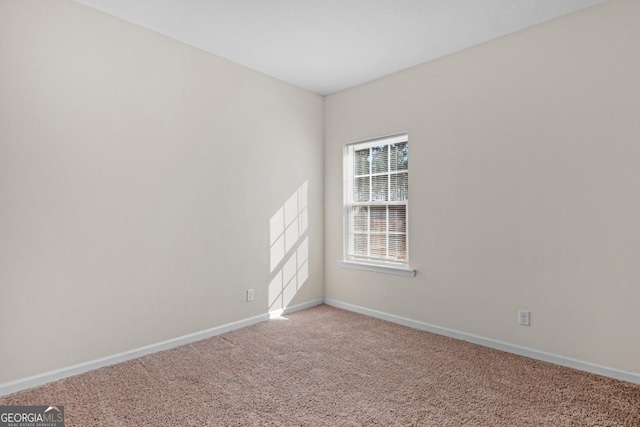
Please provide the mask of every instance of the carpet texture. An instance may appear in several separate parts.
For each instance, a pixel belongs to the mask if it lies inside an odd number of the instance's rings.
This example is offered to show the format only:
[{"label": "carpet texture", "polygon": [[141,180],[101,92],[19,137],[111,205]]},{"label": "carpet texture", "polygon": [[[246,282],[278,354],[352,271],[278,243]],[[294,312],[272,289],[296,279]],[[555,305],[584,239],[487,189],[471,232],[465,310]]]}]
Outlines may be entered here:
[{"label": "carpet texture", "polygon": [[101,369],[1,398],[0,405],[65,404],[66,425],[82,427],[99,426],[119,427],[176,426],[559,426],[640,426],[640,386],[545,363],[409,328],[323,305],[202,341]]}]

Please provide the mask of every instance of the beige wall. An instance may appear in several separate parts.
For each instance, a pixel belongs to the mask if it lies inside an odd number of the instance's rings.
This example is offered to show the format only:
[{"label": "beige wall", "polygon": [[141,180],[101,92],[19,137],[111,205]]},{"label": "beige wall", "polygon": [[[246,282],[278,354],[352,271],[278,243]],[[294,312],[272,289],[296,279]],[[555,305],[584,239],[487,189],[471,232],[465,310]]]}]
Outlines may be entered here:
[{"label": "beige wall", "polygon": [[[328,97],[325,107],[325,297],[478,335],[640,374],[640,116],[640,1],[617,0],[535,27]],[[340,268],[336,263],[342,256],[342,164],[344,143],[407,130],[410,140],[410,203],[411,263],[418,273],[412,278]],[[517,309],[531,310],[532,327],[517,326]]]},{"label": "beige wall", "polygon": [[[306,180],[308,184],[309,227],[304,235],[309,239],[309,276],[288,304],[295,304],[323,297],[322,138],[323,98],[70,1],[0,1],[0,383],[102,357],[267,312],[268,287],[274,275],[270,267],[270,219]],[[245,289],[255,288],[255,303],[245,303]]]}]

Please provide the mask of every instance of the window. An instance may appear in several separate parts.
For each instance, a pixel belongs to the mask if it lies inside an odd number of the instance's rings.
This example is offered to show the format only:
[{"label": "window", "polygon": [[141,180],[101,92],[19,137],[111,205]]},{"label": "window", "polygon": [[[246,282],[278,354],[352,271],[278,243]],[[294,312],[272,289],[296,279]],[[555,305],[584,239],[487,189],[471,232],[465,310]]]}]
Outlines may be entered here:
[{"label": "window", "polygon": [[359,263],[403,268],[408,269],[408,136],[403,134],[347,145],[345,151],[345,261]]}]

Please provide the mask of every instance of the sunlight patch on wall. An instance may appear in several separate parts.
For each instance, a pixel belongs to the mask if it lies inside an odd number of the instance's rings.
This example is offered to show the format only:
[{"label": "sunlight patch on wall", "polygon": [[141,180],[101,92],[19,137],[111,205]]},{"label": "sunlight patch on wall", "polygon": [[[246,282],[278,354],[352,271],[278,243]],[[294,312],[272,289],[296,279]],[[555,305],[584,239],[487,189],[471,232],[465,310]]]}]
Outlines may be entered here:
[{"label": "sunlight patch on wall", "polygon": [[289,305],[300,288],[304,285],[309,275],[309,243],[306,234],[308,227],[308,219],[307,196],[308,182],[306,181],[287,200],[283,205],[270,219],[270,266],[272,278],[268,288],[268,312],[275,312],[281,311]]}]

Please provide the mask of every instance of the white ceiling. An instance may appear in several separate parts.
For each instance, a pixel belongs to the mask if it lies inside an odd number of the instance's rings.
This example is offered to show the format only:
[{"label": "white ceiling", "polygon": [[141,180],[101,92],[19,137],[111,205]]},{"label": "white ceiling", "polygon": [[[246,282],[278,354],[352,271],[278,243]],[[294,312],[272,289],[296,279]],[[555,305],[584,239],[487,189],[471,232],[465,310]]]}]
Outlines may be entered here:
[{"label": "white ceiling", "polygon": [[469,47],[506,34],[598,4],[605,0],[219,0],[75,0],[86,5],[189,44],[266,74],[322,95],[326,95]]}]

